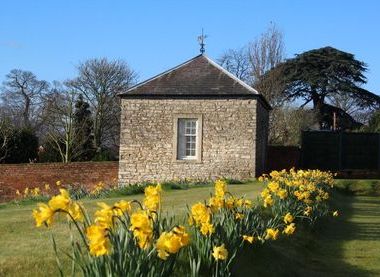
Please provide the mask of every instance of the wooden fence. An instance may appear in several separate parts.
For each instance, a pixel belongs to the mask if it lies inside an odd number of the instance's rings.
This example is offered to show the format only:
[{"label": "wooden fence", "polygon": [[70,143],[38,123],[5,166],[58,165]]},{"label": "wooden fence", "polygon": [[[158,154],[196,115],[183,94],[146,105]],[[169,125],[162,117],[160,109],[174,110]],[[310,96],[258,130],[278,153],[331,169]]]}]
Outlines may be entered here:
[{"label": "wooden fence", "polygon": [[302,139],[301,164],[303,168],[314,168],[323,170],[340,171],[358,170],[379,171],[380,169],[380,133],[356,133],[336,132],[314,131],[302,132]]}]

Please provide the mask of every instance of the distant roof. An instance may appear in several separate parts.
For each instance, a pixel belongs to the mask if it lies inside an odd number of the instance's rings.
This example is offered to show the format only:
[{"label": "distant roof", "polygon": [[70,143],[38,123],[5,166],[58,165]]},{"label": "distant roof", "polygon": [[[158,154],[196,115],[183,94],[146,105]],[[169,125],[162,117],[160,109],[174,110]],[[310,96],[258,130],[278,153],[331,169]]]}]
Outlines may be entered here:
[{"label": "distant roof", "polygon": [[203,54],[201,54],[173,68],[140,83],[119,94],[122,98],[150,98],[154,97],[167,98],[182,98],[187,97],[191,98],[240,97],[258,98],[263,101],[264,106],[270,109],[270,106],[263,96],[250,86],[232,74]]}]

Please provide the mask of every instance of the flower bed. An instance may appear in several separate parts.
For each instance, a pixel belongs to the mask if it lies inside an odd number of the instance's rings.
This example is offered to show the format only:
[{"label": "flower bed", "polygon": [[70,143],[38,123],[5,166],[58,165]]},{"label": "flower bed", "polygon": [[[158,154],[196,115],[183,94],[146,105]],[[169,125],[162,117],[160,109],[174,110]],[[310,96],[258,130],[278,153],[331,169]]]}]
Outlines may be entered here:
[{"label": "flower bed", "polygon": [[68,254],[73,261],[73,268],[88,276],[167,276],[179,271],[192,276],[208,275],[217,276],[229,276],[237,253],[246,245],[272,243],[283,236],[292,236],[296,231],[299,224],[313,223],[320,218],[329,214],[337,216],[337,212],[331,212],[328,207],[329,191],[333,184],[333,174],[319,171],[299,171],[291,170],[272,173],[259,179],[267,184],[256,204],[245,198],[237,198],[228,192],[227,182],[221,180],[215,181],[215,191],[208,201],[195,203],[189,210],[187,223],[180,223],[177,219],[163,216],[160,211],[161,193],[161,185],[153,185],[145,187],[145,197],[142,202],[121,200],[111,206],[104,203],[99,203],[100,210],[96,211],[93,220],[89,217],[80,203],[71,199],[67,190],[61,189],[60,194],[51,198],[47,204],[41,204],[32,212],[38,226],[51,226],[56,213],[66,214],[79,233],[80,241],[76,241],[72,235],[72,253]]}]

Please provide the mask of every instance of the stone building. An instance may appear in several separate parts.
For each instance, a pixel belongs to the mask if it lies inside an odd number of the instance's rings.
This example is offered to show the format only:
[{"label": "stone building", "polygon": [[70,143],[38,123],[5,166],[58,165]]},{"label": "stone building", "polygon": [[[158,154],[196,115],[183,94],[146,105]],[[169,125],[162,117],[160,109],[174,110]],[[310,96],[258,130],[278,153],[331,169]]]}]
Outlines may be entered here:
[{"label": "stone building", "polygon": [[206,56],[202,54],[176,67],[132,87],[120,95],[121,99],[121,124],[119,178],[119,184],[130,184],[145,181],[159,181],[189,178],[196,179],[213,179],[219,177],[239,179],[251,178],[262,173],[265,165],[268,130],[268,115],[270,107],[265,98],[254,89],[224,69]]}]

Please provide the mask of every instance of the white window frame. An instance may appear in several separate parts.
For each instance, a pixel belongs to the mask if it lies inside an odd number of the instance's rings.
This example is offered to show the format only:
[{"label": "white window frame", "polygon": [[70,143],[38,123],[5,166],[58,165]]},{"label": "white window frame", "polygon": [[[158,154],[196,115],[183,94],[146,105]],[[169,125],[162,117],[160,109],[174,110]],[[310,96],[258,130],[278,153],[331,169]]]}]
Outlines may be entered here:
[{"label": "white window frame", "polygon": [[[201,148],[202,140],[202,115],[198,114],[180,114],[174,115],[173,126],[174,130],[173,145],[173,160],[177,162],[201,162],[202,153],[201,152],[202,146]],[[195,155],[181,155],[179,150],[180,144],[184,142],[180,142],[180,134],[179,125],[181,120],[187,120],[185,119],[191,120],[191,119],[196,121],[195,134],[196,139],[195,140]],[[195,136],[192,134],[182,134],[185,136]],[[186,154],[186,144],[184,150]]]}]

